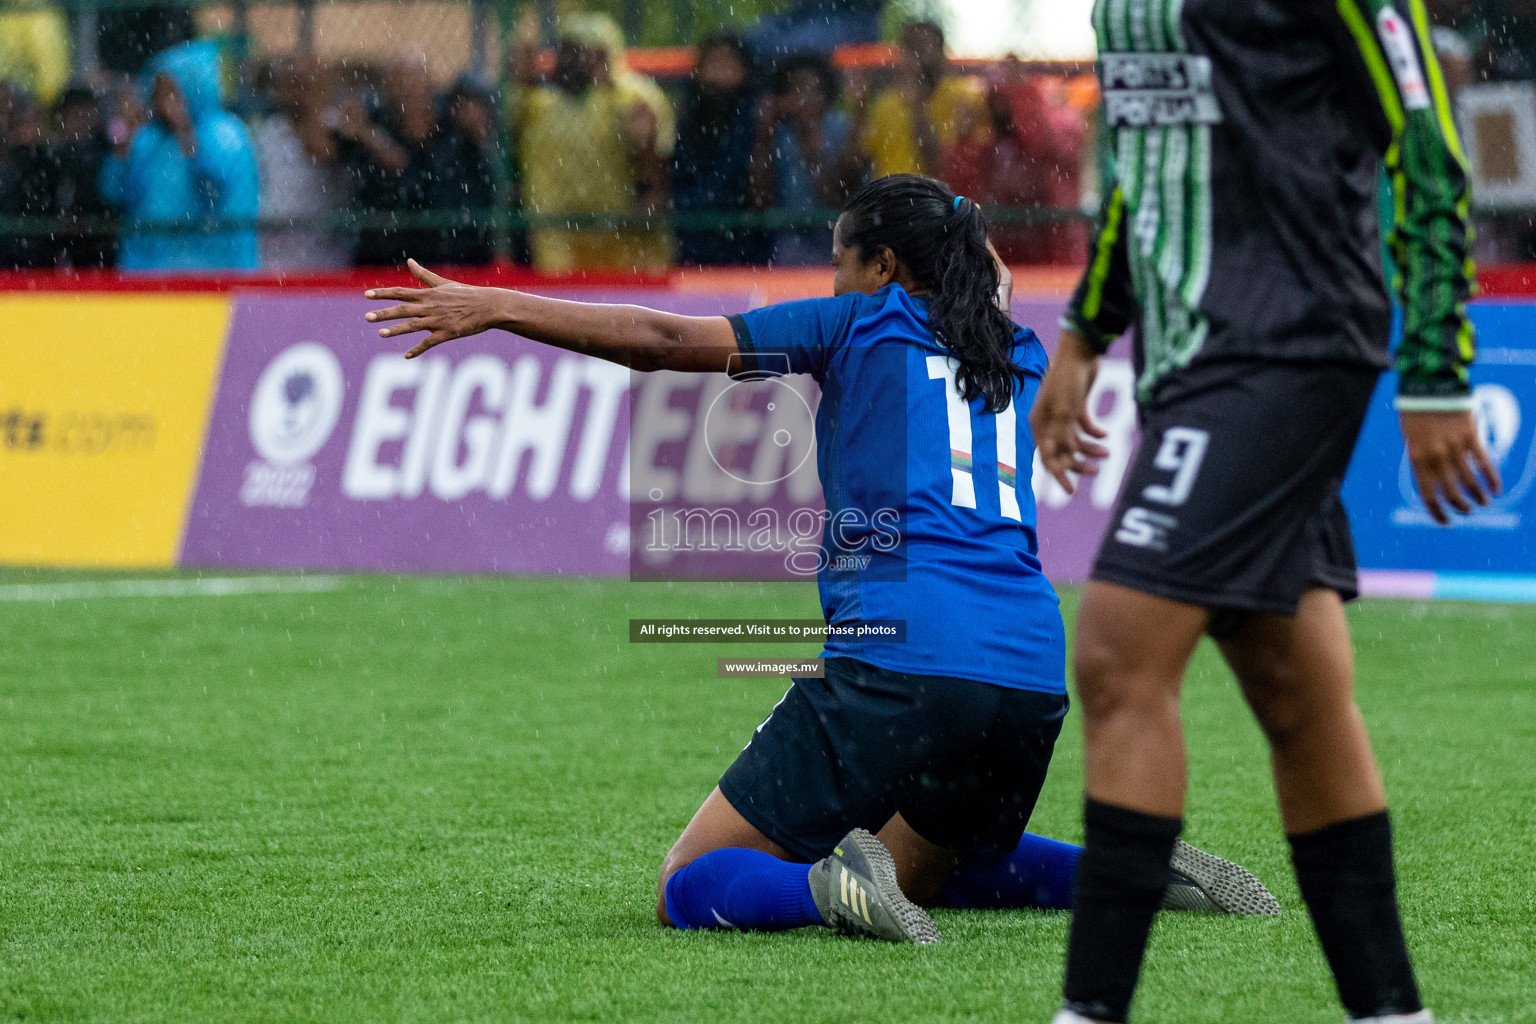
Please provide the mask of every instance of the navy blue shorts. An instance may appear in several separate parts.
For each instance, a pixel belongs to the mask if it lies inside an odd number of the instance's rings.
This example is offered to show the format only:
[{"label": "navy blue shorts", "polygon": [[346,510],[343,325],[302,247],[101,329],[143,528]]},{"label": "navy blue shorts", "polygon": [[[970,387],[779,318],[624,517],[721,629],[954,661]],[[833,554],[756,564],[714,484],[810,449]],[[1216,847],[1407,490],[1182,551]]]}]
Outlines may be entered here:
[{"label": "navy blue shorts", "polygon": [[807,863],[825,857],[848,831],[858,826],[877,833],[898,811],[919,835],[938,846],[964,851],[980,848],[1011,850],[1018,842],[1035,807],[1068,706],[1067,695],[1008,688],[969,680],[899,673],[847,658],[830,658],[824,679],[798,678],[719,782],[723,795],[751,825]]},{"label": "navy blue shorts", "polygon": [[1212,635],[1228,636],[1254,611],[1294,615],[1301,597],[1313,587],[1332,588],[1348,601],[1357,595],[1357,571],[1350,526],[1339,492],[1379,374],[1376,370],[1349,366],[1232,361],[1204,369],[1199,387],[1143,413],[1143,439],[1092,572],[1092,578],[1213,611]]}]

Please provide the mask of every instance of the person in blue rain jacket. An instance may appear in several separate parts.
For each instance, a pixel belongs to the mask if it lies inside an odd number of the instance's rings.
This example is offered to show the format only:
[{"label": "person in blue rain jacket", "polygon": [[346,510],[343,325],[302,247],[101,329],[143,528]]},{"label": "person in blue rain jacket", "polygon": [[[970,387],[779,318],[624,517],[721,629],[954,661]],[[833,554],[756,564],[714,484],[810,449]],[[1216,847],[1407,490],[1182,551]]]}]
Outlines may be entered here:
[{"label": "person in blue rain jacket", "polygon": [[101,195],[125,217],[119,267],[131,271],[165,271],[255,269],[258,264],[256,221],[258,210],[258,173],[250,138],[244,123],[221,106],[220,58],[217,46],[204,40],[176,45],[156,55],[147,63],[141,88],[148,93],[152,117],[135,135],[125,156],[109,159],[101,171]]}]

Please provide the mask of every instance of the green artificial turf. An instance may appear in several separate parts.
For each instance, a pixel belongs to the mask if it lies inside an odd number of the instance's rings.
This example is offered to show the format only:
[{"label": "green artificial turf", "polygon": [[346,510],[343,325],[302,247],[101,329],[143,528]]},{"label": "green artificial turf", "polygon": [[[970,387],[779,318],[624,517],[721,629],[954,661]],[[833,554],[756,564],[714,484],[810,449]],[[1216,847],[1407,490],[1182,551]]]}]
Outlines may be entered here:
[{"label": "green artificial turf", "polygon": [[[629,644],[628,617],[816,617],[814,590],[789,586],[637,585],[616,581],[348,577],[337,592],[213,597],[114,597],[0,604],[0,1020],[99,1022],[649,1021],[1047,1021],[1057,1004],[1066,914],[1043,912],[937,912],[944,945],[903,949],[835,937],[819,928],[784,934],[676,933],[654,922],[654,871],[668,846],[783,688],[773,680],[715,680],[717,655],[800,655],[807,648]],[[1362,699],[1394,800],[1403,905],[1427,1000],[1448,1024],[1536,1022],[1536,608],[1377,601],[1352,609]],[[1207,647],[1191,672],[1185,704],[1193,763],[1188,839],[1253,867],[1277,893],[1286,911],[1278,921],[1162,915],[1138,1003],[1138,1021],[1336,1024],[1342,1018],[1290,874],[1258,737],[1225,670]],[[1034,828],[1053,837],[1079,837],[1080,740],[1075,716],[1064,733]],[[56,582],[76,576],[11,572],[0,584]]]}]

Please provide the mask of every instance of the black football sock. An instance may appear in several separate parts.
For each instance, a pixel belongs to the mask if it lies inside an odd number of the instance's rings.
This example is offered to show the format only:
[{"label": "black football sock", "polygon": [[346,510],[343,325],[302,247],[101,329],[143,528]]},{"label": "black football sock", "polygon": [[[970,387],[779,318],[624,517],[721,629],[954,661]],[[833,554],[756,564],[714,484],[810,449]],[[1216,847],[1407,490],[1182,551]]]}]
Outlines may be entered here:
[{"label": "black football sock", "polygon": [[1064,992],[1067,1007],[1086,1017],[1109,1022],[1125,1022],[1153,921],[1169,881],[1172,849],[1182,827],[1182,820],[1141,813],[1088,799],[1085,812],[1085,848],[1078,864],[1068,947]]},{"label": "black football sock", "polygon": [[1333,974],[1341,1001],[1352,1017],[1416,1013],[1422,1008],[1404,937],[1395,892],[1391,829],[1386,811],[1334,824],[1313,832],[1288,836],[1300,891],[1308,907],[1325,956]]}]

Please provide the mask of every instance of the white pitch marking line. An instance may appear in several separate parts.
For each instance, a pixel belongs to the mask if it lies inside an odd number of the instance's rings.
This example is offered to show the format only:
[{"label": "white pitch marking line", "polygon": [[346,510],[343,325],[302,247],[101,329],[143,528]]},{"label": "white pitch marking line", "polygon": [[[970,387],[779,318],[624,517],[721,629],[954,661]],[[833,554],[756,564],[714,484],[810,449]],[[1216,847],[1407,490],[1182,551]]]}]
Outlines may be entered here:
[{"label": "white pitch marking line", "polygon": [[218,577],[195,579],[137,579],[45,584],[0,585],[0,602],[30,602],[93,598],[144,597],[231,596],[280,593],[312,593],[338,590],[344,585],[340,576],[253,576],[249,577]]}]

